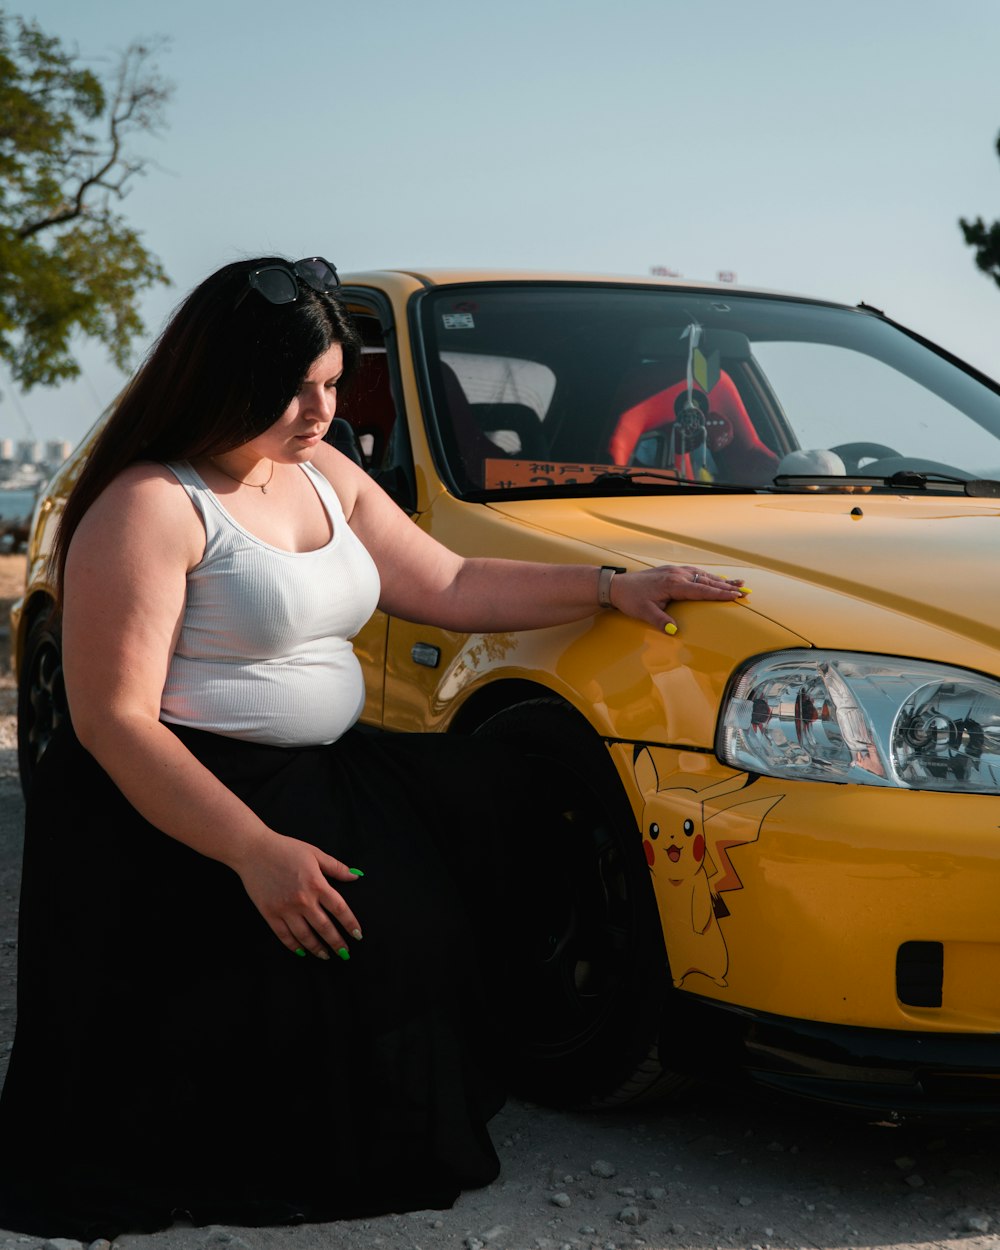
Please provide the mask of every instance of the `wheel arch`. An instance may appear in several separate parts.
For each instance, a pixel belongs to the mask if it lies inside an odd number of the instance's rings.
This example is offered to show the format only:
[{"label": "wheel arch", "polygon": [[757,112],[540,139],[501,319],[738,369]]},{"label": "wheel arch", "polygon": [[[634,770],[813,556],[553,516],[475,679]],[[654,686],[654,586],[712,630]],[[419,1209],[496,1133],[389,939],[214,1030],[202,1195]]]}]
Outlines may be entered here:
[{"label": "wheel arch", "polygon": [[[609,742],[617,738],[611,726],[597,726],[580,706],[561,692],[541,682],[523,678],[509,678],[486,683],[470,694],[448,723],[447,732],[471,735],[494,716],[523,704],[541,700],[565,709],[583,729],[587,730],[607,751],[609,769],[617,775],[623,798],[631,807],[637,826],[637,838],[641,823],[642,797],[635,785],[635,778],[609,748]],[[652,735],[648,740],[648,745],[659,745],[658,739]]]},{"label": "wheel arch", "polygon": [[[555,701],[574,712],[584,724],[593,729],[588,719],[569,700],[543,683],[521,678],[511,678],[486,683],[473,692],[456,712],[449,726],[449,732],[471,734],[494,715],[523,703],[539,699]],[[594,730],[595,736],[601,736]]]}]

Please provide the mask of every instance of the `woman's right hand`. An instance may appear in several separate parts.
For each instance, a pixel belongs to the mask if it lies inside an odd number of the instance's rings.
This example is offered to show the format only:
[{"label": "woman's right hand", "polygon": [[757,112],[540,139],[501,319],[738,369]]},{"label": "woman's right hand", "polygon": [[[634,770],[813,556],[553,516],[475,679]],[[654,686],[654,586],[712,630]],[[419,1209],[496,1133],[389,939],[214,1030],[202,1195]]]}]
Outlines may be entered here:
[{"label": "woman's right hand", "polygon": [[162,693],[184,618],[188,574],[205,555],[205,527],[174,475],[162,465],[142,462],[127,467],[104,491],[82,519],[67,554],[63,622],[65,684],[76,735],[138,812],[157,829],[237,872],[249,896],[277,937],[291,952],[300,948],[322,958],[348,951],[347,937],[360,937],[360,924],[333,884],[355,879],[349,868],[310,844],[277,834],[200,762],[160,719]]},{"label": "woman's right hand", "polygon": [[357,880],[355,874],[338,860],[307,842],[273,833],[269,838],[255,845],[253,851],[236,869],[250,898],[279,940],[291,951],[304,950],[322,959],[329,959],[331,950],[344,960],[350,957],[345,934],[359,941],[362,935],[359,923],[340,893],[331,886],[329,878],[344,882]]}]

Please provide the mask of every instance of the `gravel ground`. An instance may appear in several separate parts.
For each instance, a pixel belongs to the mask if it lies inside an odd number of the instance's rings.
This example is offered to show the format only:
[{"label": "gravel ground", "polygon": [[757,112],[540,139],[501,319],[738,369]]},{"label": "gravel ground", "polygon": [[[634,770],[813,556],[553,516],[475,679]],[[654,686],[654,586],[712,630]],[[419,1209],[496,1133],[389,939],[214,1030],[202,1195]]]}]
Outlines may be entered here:
[{"label": "gravel ground", "polygon": [[[113,1245],[138,1250],[186,1250],[190,1247],[273,1250],[605,1250],[645,1247],[649,1250],[832,1250],[860,1248],[1000,1250],[1000,1162],[995,1131],[957,1126],[880,1125],[729,1089],[719,1073],[706,1072],[706,1084],[680,1105],[627,1114],[589,1116],[561,1113],[513,1100],[492,1125],[503,1163],[502,1179],[487,1189],[464,1195],[453,1210],[282,1229],[192,1228],[180,1225],[153,1235],[121,1235]],[[15,1016],[16,897],[23,811],[16,775],[13,681],[0,670],[0,1066],[6,1067]],[[0,1250],[76,1250],[80,1243],[47,1239],[42,1228],[35,1237],[0,1231]],[[23,570],[23,558],[0,556],[0,629]],[[52,1125],[53,1133],[75,1132],[90,1149],[100,1134],[100,1125]],[[192,1132],[213,1132],[225,1150],[225,1125],[192,1125]]]}]

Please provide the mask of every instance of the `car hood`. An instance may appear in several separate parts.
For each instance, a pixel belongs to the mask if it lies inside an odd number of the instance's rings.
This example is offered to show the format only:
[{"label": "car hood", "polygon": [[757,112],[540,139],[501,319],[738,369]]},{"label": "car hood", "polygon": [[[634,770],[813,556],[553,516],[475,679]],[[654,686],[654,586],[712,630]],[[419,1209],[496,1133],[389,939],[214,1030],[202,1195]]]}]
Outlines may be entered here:
[{"label": "car hood", "polygon": [[521,521],[605,550],[610,564],[614,555],[644,564],[689,563],[744,577],[753,592],[748,606],[817,646],[920,656],[1000,672],[1000,585],[996,560],[1000,543],[1000,506],[960,497],[869,496],[864,494],[714,495],[527,501],[491,506]]}]

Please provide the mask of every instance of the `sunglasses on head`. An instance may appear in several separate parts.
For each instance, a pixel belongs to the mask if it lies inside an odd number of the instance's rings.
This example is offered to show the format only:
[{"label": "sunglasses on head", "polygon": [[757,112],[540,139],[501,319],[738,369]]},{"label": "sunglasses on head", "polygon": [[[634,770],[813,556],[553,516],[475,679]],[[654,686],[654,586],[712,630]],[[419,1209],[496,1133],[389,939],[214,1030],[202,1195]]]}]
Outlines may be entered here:
[{"label": "sunglasses on head", "polygon": [[299,283],[303,282],[318,293],[331,293],[341,284],[334,265],[319,256],[299,260],[290,265],[282,264],[269,265],[250,271],[247,276],[248,285],[234,303],[234,311],[252,290],[256,290],[272,304],[280,305],[295,302],[299,296]]}]

